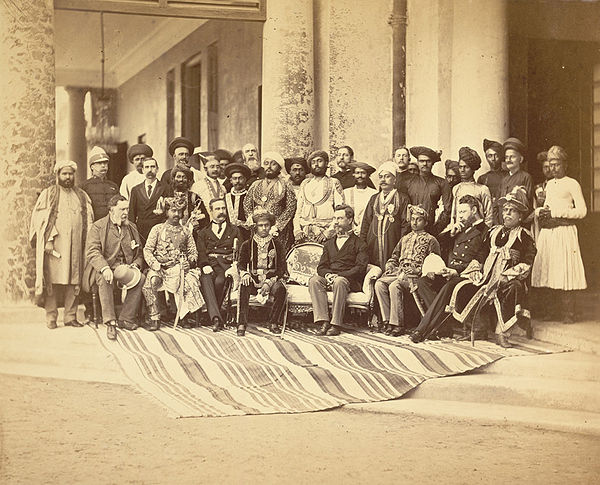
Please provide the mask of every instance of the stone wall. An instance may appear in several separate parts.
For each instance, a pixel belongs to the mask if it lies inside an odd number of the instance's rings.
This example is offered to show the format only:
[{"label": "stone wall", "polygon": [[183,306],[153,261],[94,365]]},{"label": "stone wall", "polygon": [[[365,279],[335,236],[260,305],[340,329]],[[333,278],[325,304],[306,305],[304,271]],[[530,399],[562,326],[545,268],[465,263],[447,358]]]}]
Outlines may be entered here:
[{"label": "stone wall", "polygon": [[21,0],[0,2],[0,62],[2,69],[0,81],[0,124],[2,131],[0,138],[0,187],[3,202],[0,223],[0,301],[21,301],[27,299],[34,285],[34,253],[29,243],[28,233],[30,216],[39,192],[53,180],[51,173],[55,160],[55,140],[54,121],[55,117],[54,94],[53,0]]}]

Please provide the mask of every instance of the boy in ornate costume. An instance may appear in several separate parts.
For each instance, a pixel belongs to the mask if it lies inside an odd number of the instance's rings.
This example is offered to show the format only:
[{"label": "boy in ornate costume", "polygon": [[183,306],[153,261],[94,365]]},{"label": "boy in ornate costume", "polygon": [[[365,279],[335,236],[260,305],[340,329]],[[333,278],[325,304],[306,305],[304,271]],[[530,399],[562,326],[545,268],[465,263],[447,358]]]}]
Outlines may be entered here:
[{"label": "boy in ornate costume", "polygon": [[[410,216],[411,232],[403,237],[397,244],[390,257],[385,264],[385,274],[375,282],[375,290],[379,303],[383,321],[383,329],[386,334],[398,337],[404,333],[404,293],[409,292],[414,293],[416,289],[416,280],[421,274],[423,262],[427,255],[431,253],[440,254],[440,247],[435,237],[425,231],[428,218],[428,212],[420,206],[409,205],[408,209]],[[420,305],[417,299],[415,294],[415,301]]]},{"label": "boy in ornate costume", "polygon": [[258,302],[265,303],[270,296],[274,299],[269,318],[270,331],[276,334],[279,330],[279,323],[282,319],[287,295],[286,288],[283,281],[287,273],[287,269],[284,250],[278,240],[274,239],[270,232],[271,228],[275,223],[275,216],[264,210],[258,210],[252,216],[255,226],[255,235],[249,240],[245,241],[241,246],[239,264],[241,281],[239,291],[239,302],[240,308],[237,335],[244,336],[246,331],[250,295],[257,295]]}]

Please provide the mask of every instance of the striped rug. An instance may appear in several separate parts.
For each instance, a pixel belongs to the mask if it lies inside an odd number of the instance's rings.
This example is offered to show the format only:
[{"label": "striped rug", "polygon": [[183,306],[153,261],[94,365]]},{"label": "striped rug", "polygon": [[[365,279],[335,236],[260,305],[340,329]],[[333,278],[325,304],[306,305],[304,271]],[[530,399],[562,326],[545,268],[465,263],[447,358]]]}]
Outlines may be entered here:
[{"label": "striped rug", "polygon": [[119,330],[117,342],[107,340],[105,327],[94,330],[100,342],[113,354],[128,378],[142,391],[152,396],[175,417],[212,416],[305,412],[334,408],[348,403],[381,401],[400,397],[426,379],[462,373],[490,363],[505,356],[549,352],[553,350],[532,342],[506,350],[490,342],[478,341],[474,347],[468,342],[449,340],[413,344],[407,337],[394,338],[368,332],[345,333],[336,337],[317,337],[312,330],[286,332],[283,339],[260,327],[249,327],[245,337],[237,337],[233,328],[215,334],[208,327],[185,330],[164,327],[158,332]]}]

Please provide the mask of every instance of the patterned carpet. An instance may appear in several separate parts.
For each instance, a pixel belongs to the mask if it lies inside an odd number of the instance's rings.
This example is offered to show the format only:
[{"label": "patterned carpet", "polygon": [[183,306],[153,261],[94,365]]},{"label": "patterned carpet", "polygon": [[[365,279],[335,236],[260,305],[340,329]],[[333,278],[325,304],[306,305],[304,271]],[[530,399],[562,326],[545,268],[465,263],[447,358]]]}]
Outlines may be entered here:
[{"label": "patterned carpet", "polygon": [[476,341],[475,348],[468,342],[449,340],[413,344],[407,337],[394,338],[368,332],[345,333],[337,337],[317,337],[312,330],[286,332],[283,339],[261,327],[249,327],[245,337],[239,339],[232,328],[215,334],[207,327],[186,330],[163,327],[157,333],[140,329],[134,332],[119,330],[117,342],[107,340],[105,326],[95,330],[101,344],[113,354],[128,378],[142,391],[153,397],[175,417],[212,416],[306,412],[334,408],[348,403],[381,401],[398,398],[427,379],[462,373],[488,364],[506,356],[548,353],[557,350],[549,344],[523,340],[513,349],[504,349],[490,342]]}]

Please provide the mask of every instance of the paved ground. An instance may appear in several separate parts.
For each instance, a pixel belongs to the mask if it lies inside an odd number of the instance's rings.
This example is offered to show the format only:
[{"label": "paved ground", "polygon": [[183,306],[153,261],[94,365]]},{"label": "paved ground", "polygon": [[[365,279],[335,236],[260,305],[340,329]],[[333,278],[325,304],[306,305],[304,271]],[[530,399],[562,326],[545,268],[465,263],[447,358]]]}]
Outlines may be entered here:
[{"label": "paved ground", "polygon": [[499,483],[587,484],[598,482],[600,443],[598,437],[449,419],[379,414],[341,410],[308,414],[187,419],[176,420],[166,417],[162,409],[126,385],[0,375],[2,424],[1,479],[4,483],[321,483]]}]

